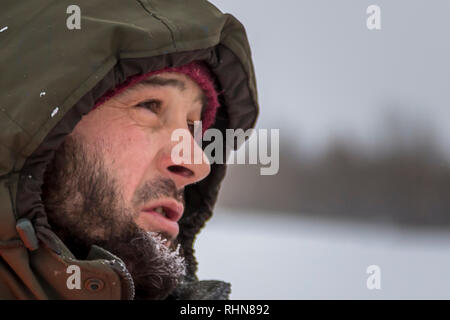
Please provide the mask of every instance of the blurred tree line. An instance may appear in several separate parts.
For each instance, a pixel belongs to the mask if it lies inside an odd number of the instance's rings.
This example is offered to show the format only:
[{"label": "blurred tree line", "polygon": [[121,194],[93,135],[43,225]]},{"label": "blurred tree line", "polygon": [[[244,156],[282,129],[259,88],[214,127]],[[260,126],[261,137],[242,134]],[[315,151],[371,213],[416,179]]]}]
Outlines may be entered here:
[{"label": "blurred tree line", "polygon": [[385,118],[383,131],[385,136],[383,145],[369,152],[363,150],[349,137],[337,137],[329,143],[327,150],[316,156],[310,156],[295,151],[301,148],[295,140],[284,136],[280,129],[280,168],[278,174],[273,176],[261,176],[258,165],[229,165],[226,179],[223,184],[218,205],[239,209],[249,209],[268,213],[282,211],[305,215],[364,221],[373,221],[413,225],[450,226],[450,165],[449,160],[438,146],[430,125],[413,123],[408,120],[402,122],[396,115]]}]

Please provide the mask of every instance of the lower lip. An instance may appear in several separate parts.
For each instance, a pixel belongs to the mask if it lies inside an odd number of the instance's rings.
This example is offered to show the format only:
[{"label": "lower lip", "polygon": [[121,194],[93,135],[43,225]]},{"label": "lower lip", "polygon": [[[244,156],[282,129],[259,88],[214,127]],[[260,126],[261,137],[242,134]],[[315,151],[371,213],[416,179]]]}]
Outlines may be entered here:
[{"label": "lower lip", "polygon": [[174,237],[178,235],[179,231],[179,227],[178,223],[169,219],[165,217],[159,213],[154,211],[144,211],[145,214],[148,219],[152,219],[149,222],[154,230],[156,231],[165,232]]}]

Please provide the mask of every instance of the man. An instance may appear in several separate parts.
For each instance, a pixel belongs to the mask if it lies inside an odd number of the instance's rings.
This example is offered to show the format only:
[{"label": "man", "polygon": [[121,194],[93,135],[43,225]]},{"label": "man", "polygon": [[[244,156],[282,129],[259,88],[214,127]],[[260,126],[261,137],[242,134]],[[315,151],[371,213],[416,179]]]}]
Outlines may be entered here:
[{"label": "man", "polygon": [[[177,142],[172,139],[173,130],[188,130],[193,134],[194,121],[202,121],[203,129],[214,128],[222,130],[254,127],[257,115],[257,94],[250,49],[243,26],[231,15],[223,14],[207,1],[140,1],[107,0],[78,2],[81,15],[79,28],[71,29],[66,22],[69,2],[4,4],[0,21],[8,27],[0,34],[2,66],[0,112],[1,133],[0,138],[0,299],[227,299],[230,292],[229,284],[219,281],[199,281],[196,276],[197,263],[194,257],[193,243],[195,236],[210,217],[225,170],[224,164],[189,161],[181,163],[174,161],[172,151]],[[196,143],[191,137],[194,150],[206,147]]]}]

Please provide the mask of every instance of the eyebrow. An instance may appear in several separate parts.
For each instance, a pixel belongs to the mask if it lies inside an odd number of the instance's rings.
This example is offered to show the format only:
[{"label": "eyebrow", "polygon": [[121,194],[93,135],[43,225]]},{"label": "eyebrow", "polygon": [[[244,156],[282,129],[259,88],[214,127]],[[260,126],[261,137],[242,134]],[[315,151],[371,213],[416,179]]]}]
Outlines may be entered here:
[{"label": "eyebrow", "polygon": [[[155,87],[170,86],[176,88],[181,91],[184,91],[186,88],[185,82],[178,79],[170,78],[162,78],[155,76],[157,77],[151,77],[147,79],[145,79],[139,82],[139,83],[149,87]],[[206,109],[207,103],[207,98],[202,89],[201,92],[199,96],[193,101],[196,102],[200,102],[201,104],[201,115],[203,115],[203,113]]]}]

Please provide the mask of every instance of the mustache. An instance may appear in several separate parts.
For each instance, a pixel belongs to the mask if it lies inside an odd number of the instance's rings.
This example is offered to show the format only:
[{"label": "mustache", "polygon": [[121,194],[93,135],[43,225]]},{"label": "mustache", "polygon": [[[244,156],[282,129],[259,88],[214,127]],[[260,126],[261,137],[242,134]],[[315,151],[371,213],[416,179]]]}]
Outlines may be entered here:
[{"label": "mustache", "polygon": [[164,197],[171,197],[185,205],[184,188],[178,190],[173,180],[166,178],[158,178],[154,180],[148,181],[136,191],[133,201],[133,204],[137,207],[150,201],[158,199]]}]

